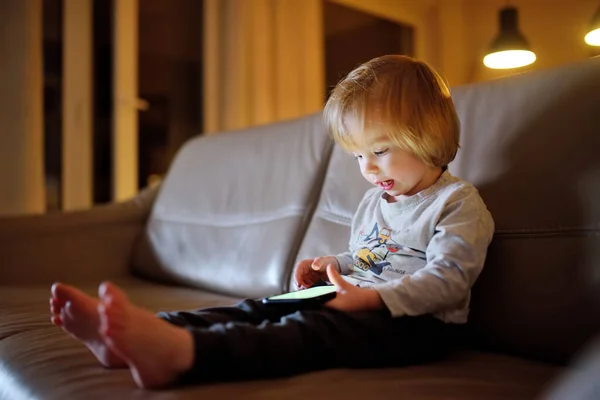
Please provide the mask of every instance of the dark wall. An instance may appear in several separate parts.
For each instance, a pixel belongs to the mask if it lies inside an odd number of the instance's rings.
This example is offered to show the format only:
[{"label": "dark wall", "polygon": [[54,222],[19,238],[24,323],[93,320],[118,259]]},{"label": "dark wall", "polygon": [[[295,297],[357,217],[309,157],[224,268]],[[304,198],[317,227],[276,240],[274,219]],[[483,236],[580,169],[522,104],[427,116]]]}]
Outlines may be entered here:
[{"label": "dark wall", "polygon": [[402,54],[413,55],[413,31],[411,27],[404,25],[330,2],[325,0],[324,9],[325,55],[327,95],[337,82],[358,65],[375,57],[387,54]]}]

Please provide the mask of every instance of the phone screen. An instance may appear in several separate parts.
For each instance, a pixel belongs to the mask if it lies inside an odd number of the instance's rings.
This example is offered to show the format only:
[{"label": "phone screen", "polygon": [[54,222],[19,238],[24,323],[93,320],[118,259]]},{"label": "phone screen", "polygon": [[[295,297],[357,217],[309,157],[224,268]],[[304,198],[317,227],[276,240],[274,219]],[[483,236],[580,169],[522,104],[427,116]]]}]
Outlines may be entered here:
[{"label": "phone screen", "polygon": [[331,293],[336,291],[336,287],[331,285],[326,286],[319,286],[293,292],[272,296],[267,299],[272,300],[287,300],[291,299],[295,300],[304,299],[308,299],[320,296],[326,294]]}]

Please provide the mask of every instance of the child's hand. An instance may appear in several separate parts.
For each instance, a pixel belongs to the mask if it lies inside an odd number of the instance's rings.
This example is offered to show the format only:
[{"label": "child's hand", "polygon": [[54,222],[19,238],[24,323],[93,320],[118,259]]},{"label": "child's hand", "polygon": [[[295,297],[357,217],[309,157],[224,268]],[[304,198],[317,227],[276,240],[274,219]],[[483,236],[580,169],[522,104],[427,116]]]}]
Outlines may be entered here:
[{"label": "child's hand", "polygon": [[296,285],[300,288],[305,289],[311,287],[321,280],[327,280],[326,268],[328,264],[336,263],[335,257],[330,256],[326,256],[322,257],[317,257],[313,259],[306,259],[301,261],[296,265],[294,274]]},{"label": "child's hand", "polygon": [[386,308],[382,300],[377,291],[373,289],[360,288],[351,284],[344,280],[337,270],[333,265],[328,265],[326,270],[330,282],[334,284],[337,290],[336,297],[325,304],[328,307],[348,312],[357,311],[376,310]]}]

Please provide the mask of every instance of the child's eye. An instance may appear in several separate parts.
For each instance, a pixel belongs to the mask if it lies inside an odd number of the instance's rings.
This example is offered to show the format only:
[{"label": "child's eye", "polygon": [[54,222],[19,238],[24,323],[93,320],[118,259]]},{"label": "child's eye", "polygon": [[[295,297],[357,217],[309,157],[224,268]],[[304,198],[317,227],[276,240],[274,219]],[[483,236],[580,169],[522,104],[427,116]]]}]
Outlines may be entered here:
[{"label": "child's eye", "polygon": [[387,153],[389,149],[384,149],[384,150],[372,152],[377,156],[380,156],[385,154]]},{"label": "child's eye", "polygon": [[358,154],[354,154],[354,158],[357,159],[357,160],[362,158],[362,155]]}]

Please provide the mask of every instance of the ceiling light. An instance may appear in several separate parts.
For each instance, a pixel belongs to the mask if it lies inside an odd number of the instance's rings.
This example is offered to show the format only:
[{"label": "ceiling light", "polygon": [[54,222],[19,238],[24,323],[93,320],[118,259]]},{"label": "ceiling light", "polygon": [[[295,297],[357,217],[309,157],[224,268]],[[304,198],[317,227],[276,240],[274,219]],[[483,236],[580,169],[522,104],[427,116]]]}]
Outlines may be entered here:
[{"label": "ceiling light", "polygon": [[585,37],[586,43],[592,46],[600,46],[600,9],[599,7],[590,24],[590,30]]},{"label": "ceiling light", "polygon": [[492,43],[489,53],[485,56],[483,61],[485,66],[494,69],[505,69],[522,67],[533,63],[536,59],[536,55],[530,49],[528,42],[519,30],[518,25],[518,12],[516,8],[508,6],[500,10],[499,17],[500,32]]}]

